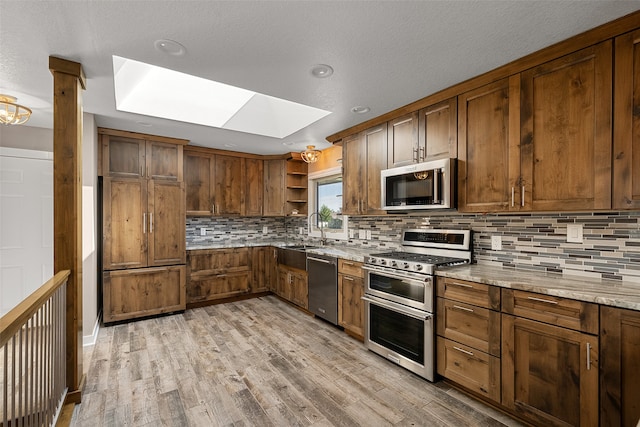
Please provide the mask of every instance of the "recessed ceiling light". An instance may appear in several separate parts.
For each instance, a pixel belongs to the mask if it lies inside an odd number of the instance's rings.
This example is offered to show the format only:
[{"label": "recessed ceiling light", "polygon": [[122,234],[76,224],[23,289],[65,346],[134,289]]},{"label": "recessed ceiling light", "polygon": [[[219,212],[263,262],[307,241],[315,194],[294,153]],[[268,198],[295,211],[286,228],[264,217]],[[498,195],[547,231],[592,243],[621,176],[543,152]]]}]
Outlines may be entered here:
[{"label": "recessed ceiling light", "polygon": [[248,133],[277,138],[284,138],[306,127],[328,115],[328,111],[251,91],[237,87],[118,56],[113,56],[114,86],[117,110]]},{"label": "recessed ceiling light", "polygon": [[370,111],[370,108],[366,106],[356,106],[352,108],[351,107],[351,112],[354,113],[358,114],[362,114],[366,113]]},{"label": "recessed ceiling light", "polygon": [[154,42],[155,49],[163,53],[168,54],[174,56],[182,56],[186,52],[186,48],[178,42],[172,40],[166,39],[159,39]]},{"label": "recessed ceiling light", "polygon": [[314,77],[319,78],[326,78],[332,75],[334,71],[332,67],[328,65],[324,64],[317,64],[311,68],[311,73]]}]

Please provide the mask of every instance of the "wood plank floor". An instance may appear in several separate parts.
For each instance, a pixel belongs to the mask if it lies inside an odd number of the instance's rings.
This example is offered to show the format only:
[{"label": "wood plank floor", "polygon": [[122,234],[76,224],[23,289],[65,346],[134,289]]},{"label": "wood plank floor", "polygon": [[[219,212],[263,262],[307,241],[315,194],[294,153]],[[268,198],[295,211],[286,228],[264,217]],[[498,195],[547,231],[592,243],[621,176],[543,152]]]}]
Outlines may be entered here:
[{"label": "wood plank floor", "polygon": [[96,344],[86,357],[87,377],[81,405],[77,405],[71,426],[403,426],[519,426],[517,422],[465,396],[441,382],[432,384],[366,350],[362,344],[331,325],[307,315],[273,296],[259,298],[189,310],[185,313],[101,328]]}]

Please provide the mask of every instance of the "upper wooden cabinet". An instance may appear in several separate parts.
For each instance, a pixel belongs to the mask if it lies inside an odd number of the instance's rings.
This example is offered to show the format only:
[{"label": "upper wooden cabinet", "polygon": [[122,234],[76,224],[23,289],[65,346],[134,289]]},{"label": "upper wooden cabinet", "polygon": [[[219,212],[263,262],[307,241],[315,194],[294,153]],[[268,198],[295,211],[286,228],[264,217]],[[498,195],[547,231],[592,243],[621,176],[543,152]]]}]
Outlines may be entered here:
[{"label": "upper wooden cabinet", "polygon": [[263,216],[283,216],[285,213],[285,191],[286,169],[286,160],[282,159],[272,159],[268,160],[264,160],[264,182],[263,205]]},{"label": "upper wooden cabinet", "polygon": [[388,131],[388,151],[387,164],[388,168],[407,165],[420,162],[418,143],[419,116],[417,111],[390,121],[387,123]]},{"label": "upper wooden cabinet", "polygon": [[457,137],[458,133],[457,124],[457,99],[455,97],[420,110],[419,115],[418,160],[421,162],[445,158],[457,158]]},{"label": "upper wooden cabinet", "polygon": [[618,36],[615,40],[615,75],[613,153],[613,197],[612,204],[614,209],[640,209],[640,30]]},{"label": "upper wooden cabinet", "polygon": [[160,180],[183,181],[183,145],[187,144],[186,140],[173,139],[100,128],[99,130],[101,147],[100,154],[100,167],[102,175],[112,177],[145,178]]},{"label": "upper wooden cabinet", "polygon": [[611,207],[611,159],[612,43],[607,41],[535,67],[522,73],[521,86],[521,178],[520,186],[524,186],[524,210],[547,211],[590,209],[607,209]]},{"label": "upper wooden cabinet", "polygon": [[244,192],[244,215],[249,216],[261,216],[263,213],[263,198],[264,192],[263,185],[264,181],[263,160],[260,159],[244,158],[246,172]]},{"label": "upper wooden cabinet", "polygon": [[214,176],[215,160],[213,155],[197,152],[193,152],[187,150],[184,155],[184,175],[186,190],[186,213],[188,216],[209,215],[213,215],[213,208]]},{"label": "upper wooden cabinet", "polygon": [[244,213],[243,211],[245,183],[244,159],[239,157],[226,156],[215,154],[214,181],[214,189],[212,201],[214,215],[240,215]]},{"label": "upper wooden cabinet", "polygon": [[387,128],[385,124],[364,131],[343,140],[343,213],[354,215],[381,214],[387,213],[381,207],[381,188],[380,171],[386,168],[387,162]]},{"label": "upper wooden cabinet", "polygon": [[520,80],[518,75],[479,88],[458,96],[458,210],[465,212],[481,212],[519,210],[520,206],[518,196],[520,192],[515,190],[519,183],[520,166],[519,161],[519,86]]}]

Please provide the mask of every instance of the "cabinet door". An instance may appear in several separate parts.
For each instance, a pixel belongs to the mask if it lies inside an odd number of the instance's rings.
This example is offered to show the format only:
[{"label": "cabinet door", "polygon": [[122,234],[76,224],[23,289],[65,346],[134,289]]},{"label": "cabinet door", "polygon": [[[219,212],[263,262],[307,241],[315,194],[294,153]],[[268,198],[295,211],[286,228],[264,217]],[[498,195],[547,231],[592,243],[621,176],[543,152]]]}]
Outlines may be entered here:
[{"label": "cabinet door", "polygon": [[244,159],[246,176],[244,191],[244,196],[243,215],[250,216],[262,216],[263,196],[263,180],[264,178],[263,163],[262,159],[251,159],[247,158]]},{"label": "cabinet door", "polygon": [[363,203],[362,214],[384,214],[387,212],[381,209],[381,179],[380,174],[381,170],[386,169],[387,161],[387,125],[384,124],[367,130],[362,133],[362,149],[366,152],[364,157],[366,176],[366,186],[362,187],[367,192],[362,196]]},{"label": "cabinet door", "polygon": [[157,180],[148,180],[148,265],[153,266],[179,264],[184,264],[186,259],[185,238],[184,184],[181,182]]},{"label": "cabinet door", "polygon": [[290,273],[291,287],[291,302],[303,308],[308,309],[308,281],[306,272],[295,271]]},{"label": "cabinet door", "polygon": [[214,215],[240,215],[242,212],[243,194],[245,177],[244,168],[244,159],[239,157],[215,155],[215,178],[213,198],[214,210]]},{"label": "cabinet door", "polygon": [[264,160],[264,191],[263,216],[283,216],[285,213],[285,190],[286,164],[286,160]]},{"label": "cabinet door", "polygon": [[503,378],[502,397],[502,404],[536,424],[587,426],[598,425],[598,337],[502,313],[502,374]]},{"label": "cabinet door", "polygon": [[211,215],[213,212],[213,195],[214,163],[214,156],[195,152],[186,152],[184,155],[184,175],[186,199],[186,215],[192,216],[205,215]]},{"label": "cabinet door", "polygon": [[419,132],[418,155],[421,162],[445,158],[457,158],[457,98],[452,98],[447,100],[420,110],[419,115]]},{"label": "cabinet door", "polygon": [[146,143],[146,177],[156,180],[183,181],[183,146],[180,145],[149,140]]},{"label": "cabinet door", "polygon": [[186,308],[185,280],[185,266],[171,266],[169,267],[162,267],[126,270],[120,271],[108,271],[104,273],[103,286],[103,314],[105,323],[183,310]]},{"label": "cabinet door", "polygon": [[343,161],[343,214],[358,215],[362,213],[362,202],[366,186],[366,164],[367,166],[366,152],[364,149],[363,139],[361,134],[357,134],[342,139]]},{"label": "cabinet door", "polygon": [[148,230],[147,180],[143,179],[119,178],[109,178],[105,177],[103,181],[103,269],[108,270],[147,267],[147,238]]},{"label": "cabinet door", "polygon": [[292,277],[291,272],[288,268],[282,266],[278,266],[278,279],[276,293],[281,297],[291,302],[292,297],[293,281]]},{"label": "cabinet door", "polygon": [[640,113],[640,50],[640,30],[615,38],[615,78],[613,144],[613,209],[640,209]]},{"label": "cabinet door", "polygon": [[338,324],[359,337],[364,337],[364,305],[361,298],[364,294],[364,282],[363,278],[354,276],[339,274],[338,277]]},{"label": "cabinet door", "polygon": [[607,209],[611,207],[611,147],[612,53],[611,42],[607,41],[528,70],[522,73],[521,109],[522,113],[521,144],[522,168],[522,183],[525,187],[525,206],[528,210],[547,211],[582,209]]},{"label": "cabinet door", "polygon": [[519,179],[519,76],[513,76],[462,94],[458,98],[458,209],[464,212],[481,212],[519,210],[519,193],[516,189]]},{"label": "cabinet door", "polygon": [[251,250],[251,271],[252,275],[251,292],[264,292],[269,290],[269,288],[271,269],[270,269],[273,252],[270,247],[253,247]]},{"label": "cabinet door", "polygon": [[602,305],[600,313],[600,338],[602,346],[600,359],[602,372],[600,378],[600,401],[601,405],[600,426],[614,426],[635,427],[640,419],[640,375],[638,355],[640,355],[640,312],[615,308]]},{"label": "cabinet door", "polygon": [[111,135],[101,135],[102,155],[102,171],[104,176],[115,177],[141,178],[145,176],[145,155],[146,145],[145,140]]},{"label": "cabinet door", "polygon": [[388,168],[397,167],[419,162],[418,139],[419,119],[418,112],[414,112],[388,122]]}]

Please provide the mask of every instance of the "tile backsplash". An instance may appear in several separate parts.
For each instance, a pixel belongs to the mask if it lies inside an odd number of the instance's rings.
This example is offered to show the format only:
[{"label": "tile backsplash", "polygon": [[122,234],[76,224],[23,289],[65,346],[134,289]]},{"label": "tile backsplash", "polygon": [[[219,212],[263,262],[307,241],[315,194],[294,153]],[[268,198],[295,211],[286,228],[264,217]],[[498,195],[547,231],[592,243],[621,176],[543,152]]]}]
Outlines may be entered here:
[{"label": "tile backsplash", "polygon": [[[474,263],[517,268],[524,270],[554,272],[591,277],[640,282],[640,212],[625,212],[538,214],[461,214],[456,212],[434,213],[428,216],[406,215],[396,215],[369,217],[353,217],[349,219],[349,228],[355,237],[346,241],[330,240],[329,243],[361,248],[370,248],[371,252],[398,248],[402,230],[412,228],[471,229],[474,233],[473,243]],[[187,218],[187,243],[192,245],[207,242],[256,242],[272,240],[286,240],[298,242],[309,239],[306,233],[306,218],[228,218]],[[583,229],[583,243],[567,243],[567,224],[580,224]],[[491,236],[501,236],[502,250],[491,250]],[[370,230],[371,239],[357,239],[360,230]],[[200,230],[207,227],[207,236],[201,236]],[[266,225],[267,233],[262,233]],[[303,235],[298,232],[303,228]]]}]

